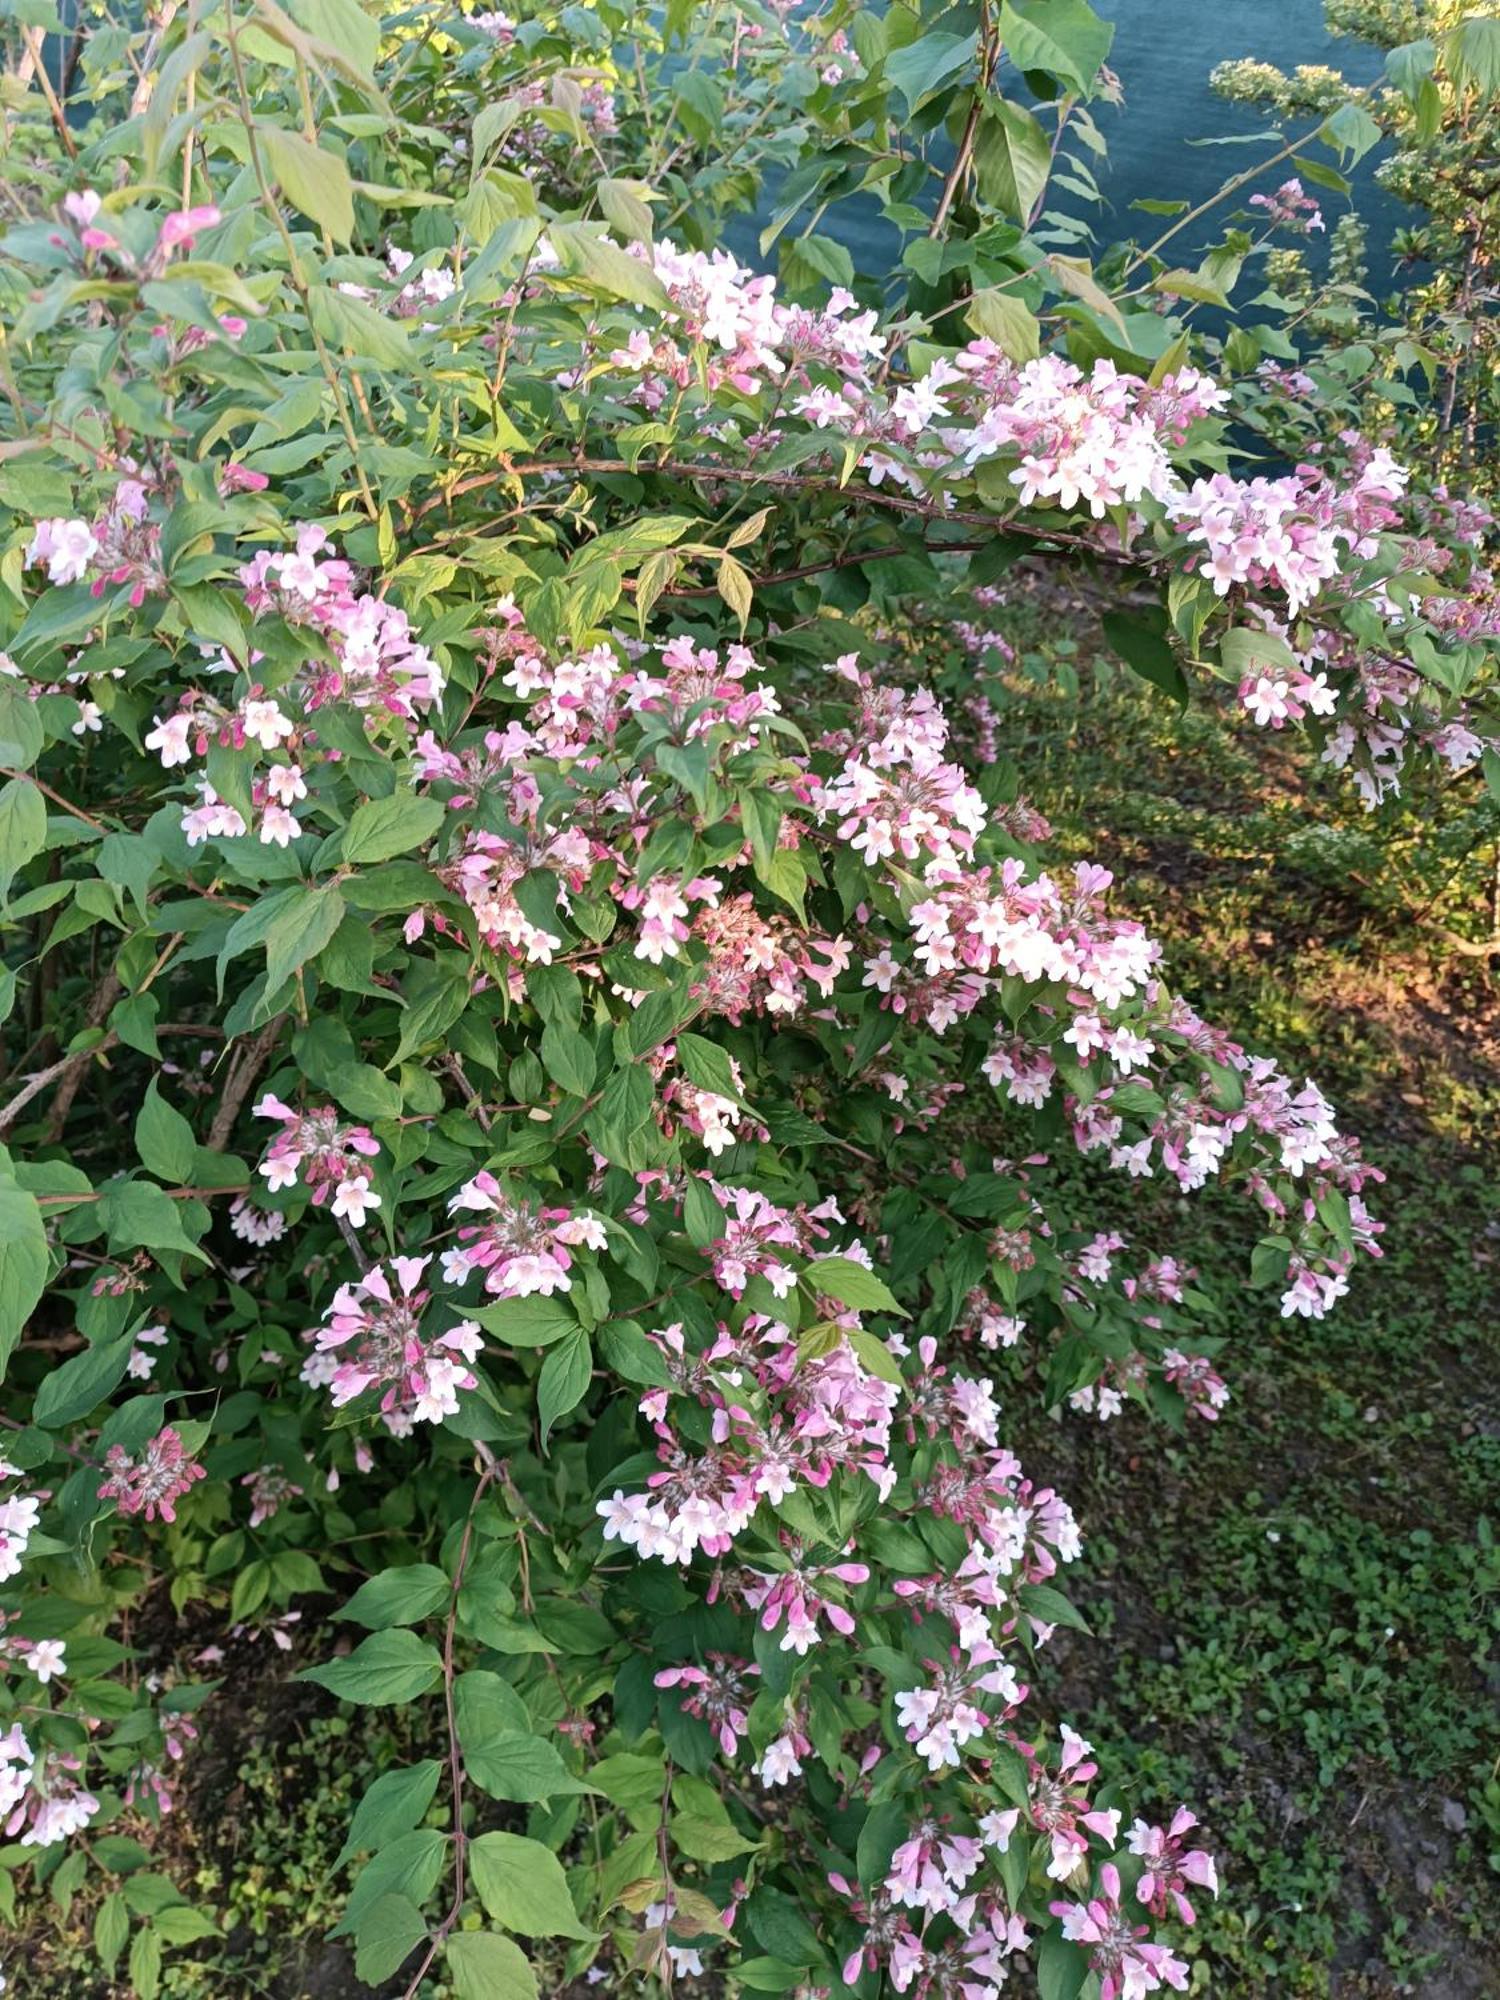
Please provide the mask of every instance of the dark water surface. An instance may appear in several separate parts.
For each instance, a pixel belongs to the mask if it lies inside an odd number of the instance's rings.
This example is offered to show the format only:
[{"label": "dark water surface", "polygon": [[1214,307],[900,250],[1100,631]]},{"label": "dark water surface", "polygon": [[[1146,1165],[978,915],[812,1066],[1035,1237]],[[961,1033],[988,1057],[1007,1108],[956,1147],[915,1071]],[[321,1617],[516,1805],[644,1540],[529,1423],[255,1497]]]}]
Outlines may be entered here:
[{"label": "dark water surface", "polygon": [[[1103,207],[1057,189],[1050,206],[1085,221],[1095,234],[1094,254],[1126,234],[1148,242],[1171,220],[1130,209],[1137,199],[1185,200],[1194,207],[1280,142],[1199,144],[1267,133],[1264,113],[1220,99],[1209,87],[1210,72],[1222,60],[1251,56],[1289,70],[1301,64],[1325,64],[1366,85],[1382,72],[1383,54],[1368,43],[1327,33],[1321,0],[1092,0],[1095,10],[1116,24],[1110,64],[1124,87],[1124,105],[1095,104],[1092,111],[1109,148],[1107,160],[1089,162],[1104,197]],[[1374,184],[1380,149],[1351,171],[1352,197],[1309,186],[1322,207],[1329,232],[1350,205],[1369,223],[1371,288],[1383,290],[1391,272],[1386,250],[1393,230],[1411,214]],[[882,221],[873,197],[844,201],[820,221],[818,232],[847,246],[859,273],[875,277],[889,271],[900,251],[898,233]],[[742,262],[770,267],[776,254],[761,255],[758,236],[776,210],[782,175],[769,175],[760,210],[726,229],[724,243]],[[1232,201],[1175,240],[1172,260],[1190,264],[1221,235]],[[1327,236],[1311,238],[1308,246],[1315,269],[1326,255]],[[1255,186],[1271,189],[1292,171],[1284,165]],[[1336,164],[1326,149],[1309,145],[1309,156],[1324,164]],[[1315,129],[1315,119],[1292,124],[1288,133]],[[792,235],[808,226],[805,212],[789,226]]]}]

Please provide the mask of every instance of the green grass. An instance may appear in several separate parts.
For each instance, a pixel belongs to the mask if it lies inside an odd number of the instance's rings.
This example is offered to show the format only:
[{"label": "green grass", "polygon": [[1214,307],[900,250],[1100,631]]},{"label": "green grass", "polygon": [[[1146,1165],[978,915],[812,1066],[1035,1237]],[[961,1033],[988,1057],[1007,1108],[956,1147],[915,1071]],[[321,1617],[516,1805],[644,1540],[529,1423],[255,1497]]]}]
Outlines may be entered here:
[{"label": "green grass", "polygon": [[[1061,849],[1115,865],[1131,906],[1167,943],[1173,981],[1219,1020],[1325,1086],[1389,1179],[1374,1205],[1389,1224],[1386,1254],[1324,1325],[1281,1322],[1272,1296],[1244,1290],[1246,1220],[1227,1203],[1148,1196],[1229,1304],[1221,1324],[1234,1400],[1220,1425],[1165,1447],[1136,1420],[1105,1433],[1035,1426],[1023,1444],[1078,1507],[1089,1541],[1085,1591],[1096,1637],[1069,1642],[1049,1692],[1130,1772],[1141,1809],[1187,1800],[1200,1814],[1223,1861],[1224,1895],[1197,1929],[1194,1987],[1224,1995],[1493,1995],[1500,1922],[1500,1737],[1496,1730],[1499,1557],[1486,1513],[1500,1487],[1495,1325],[1500,1273],[1500,1186],[1485,1164],[1500,1133],[1496,996],[1478,959],[1454,955],[1432,926],[1480,937],[1487,929],[1494,809],[1423,796],[1382,827],[1286,746],[1196,707],[1183,717],[1137,684],[1082,675],[1081,697],[1047,679],[1056,651],[1036,643],[1003,694],[1002,742],[1028,735],[1025,791],[1054,820]],[[1119,1212],[1145,1232],[1137,1188]],[[1046,625],[1033,610],[1017,621],[1034,638]]]}]

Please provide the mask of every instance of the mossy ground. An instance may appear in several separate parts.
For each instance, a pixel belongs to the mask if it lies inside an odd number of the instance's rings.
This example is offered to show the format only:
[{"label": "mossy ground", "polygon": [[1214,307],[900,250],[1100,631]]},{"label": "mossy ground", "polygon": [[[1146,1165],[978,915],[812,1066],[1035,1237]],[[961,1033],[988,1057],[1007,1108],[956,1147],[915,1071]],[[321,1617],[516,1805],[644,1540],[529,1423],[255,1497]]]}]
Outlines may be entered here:
[{"label": "mossy ground", "polygon": [[1085,1597],[1096,1637],[1066,1640],[1053,1689],[1088,1735],[1135,1775],[1141,1805],[1190,1800],[1223,1858],[1224,1896],[1199,1925],[1200,1971],[1215,1994],[1474,1999],[1500,1991],[1500,1745],[1496,1640],[1500,1562],[1490,1525],[1500,1481],[1500,1175],[1500,1005],[1484,959],[1455,951],[1449,931],[1484,938],[1493,919],[1494,816],[1453,791],[1418,798],[1384,831],[1295,749],[1205,707],[1181,716],[1149,690],[1120,679],[1103,692],[1085,663],[1078,693],[1058,685],[1045,608],[1020,625],[1036,641],[1006,685],[1035,736],[1026,786],[1068,852],[1104,860],[1128,883],[1130,907],[1167,943],[1174,984],[1298,1073],[1313,1073],[1388,1177],[1375,1205],[1388,1224],[1385,1254],[1326,1323],[1282,1322],[1273,1295],[1239,1288],[1245,1225],[1214,1201],[1174,1202],[1173,1237],[1219,1284],[1234,1400],[1222,1421],[1166,1448],[1129,1419],[1100,1435],[1034,1425],[1030,1450],[1076,1505],[1090,1540]]}]

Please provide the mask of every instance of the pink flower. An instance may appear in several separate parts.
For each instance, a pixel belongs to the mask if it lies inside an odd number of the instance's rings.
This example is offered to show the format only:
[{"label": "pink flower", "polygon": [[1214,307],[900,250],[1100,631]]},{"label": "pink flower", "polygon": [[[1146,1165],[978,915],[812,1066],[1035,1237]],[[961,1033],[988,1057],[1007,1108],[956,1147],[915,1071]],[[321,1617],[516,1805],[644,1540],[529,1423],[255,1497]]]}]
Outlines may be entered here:
[{"label": "pink flower", "polygon": [[1132,1926],[1122,1913],[1120,1875],[1112,1863],[1106,1863],[1100,1871],[1102,1892],[1084,1905],[1053,1903],[1051,1912],[1062,1919],[1062,1936],[1087,1947],[1091,1969],[1099,1974],[1101,2000],[1144,2000],[1144,1996],[1165,1986],[1184,1992],[1187,1988],[1188,1966],[1165,1948],[1149,1942],[1147,1926]]},{"label": "pink flower", "polygon": [[161,1430],[135,1458],[119,1445],[112,1446],[106,1454],[105,1467],[109,1476],[97,1487],[100,1499],[114,1499],[125,1516],[143,1513],[149,1523],[159,1514],[167,1522],[175,1522],[175,1503],[189,1491],[194,1482],[205,1477],[205,1469],[188,1455],[177,1431],[170,1426]]},{"label": "pink flower", "polygon": [[483,1345],[478,1324],[466,1319],[439,1335],[424,1331],[422,1322],[431,1297],[421,1284],[431,1258],[395,1257],[389,1265],[396,1287],[379,1265],[336,1292],[325,1326],[316,1335],[316,1361],[329,1358],[332,1401],[339,1408],[371,1388],[381,1390],[379,1408],[388,1428],[400,1436],[418,1422],[439,1422],[459,1409],[457,1391],[478,1386],[469,1366]]},{"label": "pink flower", "polygon": [[1188,1925],[1195,1923],[1195,1913],[1185,1891],[1188,1885],[1203,1887],[1216,1897],[1219,1887],[1213,1856],[1203,1849],[1186,1849],[1186,1837],[1197,1823],[1195,1815],[1185,1807],[1178,1809],[1167,1829],[1136,1819],[1127,1838],[1130,1852],[1146,1858],[1147,1866],[1135,1889],[1139,1901],[1158,1918],[1166,1917],[1172,1909]]},{"label": "pink flower", "polygon": [[214,205],[203,205],[168,214],[161,222],[157,249],[168,252],[179,247],[191,248],[197,235],[217,225],[221,219],[220,210]]}]

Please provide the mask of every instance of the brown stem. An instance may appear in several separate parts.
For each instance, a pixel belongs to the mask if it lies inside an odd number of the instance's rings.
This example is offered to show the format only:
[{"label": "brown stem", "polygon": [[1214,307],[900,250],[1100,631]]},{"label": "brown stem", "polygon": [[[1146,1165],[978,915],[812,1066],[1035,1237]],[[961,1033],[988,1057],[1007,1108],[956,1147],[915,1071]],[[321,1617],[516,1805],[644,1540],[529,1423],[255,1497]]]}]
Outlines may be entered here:
[{"label": "brown stem", "polygon": [[55,127],[70,158],[77,158],[77,147],[68,128],[65,115],[47,71],[43,49],[44,30],[33,26],[25,26],[22,31],[24,43],[34,62],[34,73],[46,102]]},{"label": "brown stem", "polygon": [[950,210],[969,168],[982,109],[982,92],[975,90],[955,160],[945,181],[928,235],[930,240],[940,236],[945,226]]},{"label": "brown stem", "polygon": [[[0,1112],[0,1131],[6,1130],[28,1103],[55,1080],[61,1079],[58,1099],[48,1119],[47,1134],[49,1143],[57,1137],[82,1077],[82,1069],[89,1059],[110,1049],[119,1041],[112,1031],[87,1049],[72,1052],[32,1077]],[[99,1027],[122,988],[119,979],[112,973],[106,977],[90,1001],[86,1019],[89,1027]]]},{"label": "brown stem", "polygon": [[466,1890],[466,1836],[463,1826],[463,1762],[456,1721],[455,1695],[454,1646],[459,1597],[472,1539],[475,1515],[485,1490],[502,1468],[482,1443],[475,1446],[481,1458],[481,1473],[472,1495],[456,1559],[443,1640],[443,1679],[454,1834],[454,1894],[447,1913],[430,1938],[423,1959],[404,1994],[404,2000],[416,2000],[423,1981],[445,1940],[461,1918]]},{"label": "brown stem", "polygon": [[[846,489],[846,497],[862,504],[916,518],[985,527],[995,533],[1016,533],[1049,545],[1078,549],[1116,566],[1138,568],[1142,558],[1096,544],[1087,537],[1049,526],[976,511],[947,509],[940,504],[880,488]],[[531,461],[463,479],[422,504],[411,518],[415,520],[461,495],[510,479],[548,472],[619,474],[629,469],[618,459],[571,458]],[[829,490],[828,475],[781,472],[709,462],[687,462],[651,468],[683,477],[784,490]]]},{"label": "brown stem", "polygon": [[347,1218],[342,1216],[334,1218],[338,1228],[358,1268],[362,1275],[370,1270],[372,1261],[364,1249],[355,1230]]},{"label": "brown stem", "polygon": [[468,1078],[460,1057],[451,1051],[444,1059],[444,1065],[458,1084],[468,1104],[470,1111],[483,1132],[488,1135],[491,1129],[491,1119],[480,1095]]},{"label": "brown stem", "polygon": [[219,1152],[224,1150],[243,1102],[265,1066],[279,1031],[279,1018],[250,1041],[238,1045],[231,1060],[229,1075],[206,1142],[209,1150]]},{"label": "brown stem", "polygon": [[10,779],[23,779],[33,784],[46,796],[50,798],[67,813],[104,833],[108,833],[110,829],[101,821],[74,804],[33,773],[0,766],[0,776]]},{"label": "brown stem", "polygon": [[[890,560],[912,553],[906,546],[897,544],[875,549],[851,551],[832,558],[787,570],[751,576],[752,586],[758,589],[806,578],[833,570],[865,563]],[[719,595],[718,585],[668,587],[659,594],[662,599],[709,598]],[[941,554],[971,553],[989,545],[984,541],[967,541],[933,546],[925,545],[930,553]],[[636,587],[634,578],[624,582],[625,591],[631,591]]]}]

